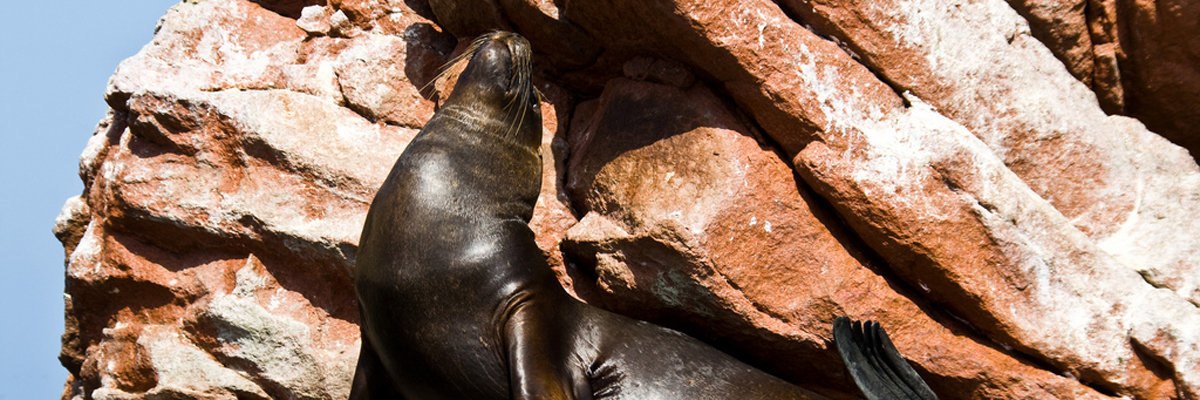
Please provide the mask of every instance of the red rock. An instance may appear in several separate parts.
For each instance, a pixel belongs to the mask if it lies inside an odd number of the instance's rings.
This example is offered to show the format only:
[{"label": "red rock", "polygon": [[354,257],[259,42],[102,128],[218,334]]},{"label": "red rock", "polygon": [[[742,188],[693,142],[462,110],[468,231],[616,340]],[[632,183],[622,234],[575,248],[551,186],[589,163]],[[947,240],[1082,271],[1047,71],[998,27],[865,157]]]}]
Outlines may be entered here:
[{"label": "red rock", "polygon": [[541,190],[532,218],[529,224],[535,235],[537,243],[566,290],[576,296],[573,279],[569,276],[560,247],[562,241],[568,229],[578,221],[569,203],[565,189],[560,183],[564,181],[567,158],[566,139],[568,123],[573,105],[567,92],[552,84],[545,82],[534,82],[542,96],[543,138],[540,149],[543,159],[543,172]]},{"label": "red rock", "polygon": [[328,7],[320,6],[311,6],[302,8],[301,16],[297,20],[297,26],[311,35],[325,35],[329,33],[332,26],[329,20],[332,14]]},{"label": "red rock", "polygon": [[323,5],[327,2],[324,0],[258,0],[254,2],[263,7],[294,19],[301,17],[302,9],[308,6]]},{"label": "red rock", "polygon": [[[888,7],[858,7],[855,1],[787,2],[789,10],[830,29],[900,92],[907,91],[936,107],[940,112],[971,130],[1033,189],[1106,250],[1159,286],[1169,287],[1194,303],[1200,303],[1200,270],[1196,270],[1200,255],[1192,249],[1166,246],[1149,253],[1135,249],[1156,247],[1167,239],[1167,232],[1200,232],[1200,225],[1195,218],[1164,221],[1153,217],[1162,207],[1179,216],[1200,212],[1200,170],[1179,149],[1124,118],[1106,117],[1094,102],[1091,93],[1063,70],[1057,60],[1045,53],[1043,44],[1033,41],[1023,20],[1003,2],[982,2],[950,11],[939,4],[916,2]],[[1035,13],[1046,13],[1065,20],[1082,19],[1070,12],[1080,5],[1063,4],[1061,10],[1050,10],[1052,1],[1043,6],[1023,2]],[[964,33],[961,39],[943,38],[940,33],[951,29]],[[889,21],[885,24],[869,24],[862,21]]]},{"label": "red rock", "polygon": [[1123,10],[1119,15],[1125,19],[1119,22],[1129,41],[1121,43],[1129,59],[1117,61],[1121,66],[1121,75],[1126,97],[1125,105],[1129,114],[1144,122],[1148,128],[1189,149],[1194,158],[1200,155],[1200,136],[1194,128],[1200,124],[1200,111],[1192,105],[1200,103],[1200,39],[1200,4],[1184,1],[1150,1],[1142,0],[1118,4]]},{"label": "red rock", "polygon": [[[828,344],[830,319],[840,314],[881,320],[904,355],[944,398],[1200,398],[1200,244],[1188,239],[1200,233],[1200,167],[1181,149],[1150,132],[1190,121],[1193,25],[1187,4],[1090,2],[982,1],[949,8],[930,2],[785,1],[567,2],[545,1],[429,2],[211,0],[181,3],[166,13],[152,42],[118,68],[105,95],[112,109],[85,147],[79,169],[86,190],[66,204],[54,227],[67,255],[66,332],[60,359],[70,372],[63,398],[345,398],[359,344],[350,270],[367,205],[395,158],[451,87],[454,71],[435,83],[441,65],[476,31],[513,28],[531,39],[544,104],[543,189],[532,223],[540,247],[567,289],[587,301],[685,330],[779,375],[838,398],[854,393]],[[1116,109],[1142,119],[1151,129],[1130,118],[1103,115]]]},{"label": "red rock", "polygon": [[463,1],[429,0],[429,5],[434,14],[438,16],[438,21],[450,32],[461,38],[472,38],[492,29],[513,30],[496,1],[485,0]]},{"label": "red rock", "polygon": [[[706,88],[679,89],[655,84],[615,80],[605,89],[593,114],[578,114],[572,136],[571,189],[574,197],[588,212],[568,233],[567,246],[575,262],[594,266],[598,287],[591,301],[628,314],[676,326],[718,342],[737,343],[735,349],[765,363],[785,377],[848,396],[851,387],[842,369],[822,367],[840,363],[830,347],[830,321],[839,315],[882,321],[900,348],[939,393],[955,393],[964,398],[1103,397],[1079,383],[1022,365],[1009,356],[983,345],[953,321],[936,322],[902,293],[912,291],[878,274],[871,252],[856,240],[845,241],[846,229],[793,175],[785,162],[750,136],[750,132]],[[1023,381],[1002,397],[987,391],[994,381]],[[981,371],[1001,371],[1009,375],[980,379]]]},{"label": "red rock", "polygon": [[[945,119],[942,129],[926,130],[939,119],[928,106],[912,107],[882,131],[852,132],[835,146],[815,141],[795,158],[802,176],[837,207],[853,228],[906,280],[929,290],[927,294],[1000,343],[1059,367],[1086,382],[1110,391],[1154,399],[1165,390],[1157,367],[1143,364],[1141,359],[1174,356],[1174,382],[1182,393],[1194,391],[1193,349],[1198,349],[1193,327],[1200,322],[1196,307],[1169,291],[1146,285],[1139,275],[1113,260],[1041,198],[1032,192],[965,130]],[[1148,339],[1150,330],[1162,334],[1164,347],[1147,353],[1129,342]],[[904,120],[930,118],[915,131]],[[904,171],[907,178],[900,180],[879,171]]]},{"label": "red rock", "polygon": [[1009,3],[1028,23],[1033,36],[1043,43],[1066,67],[1074,77],[1090,88],[1094,88],[1093,83],[1096,68],[1093,51],[1093,43],[1088,22],[1088,0],[1014,0]]},{"label": "red rock", "polygon": [[[1074,41],[1043,41],[1073,72],[1080,71],[1076,76],[1093,87],[1106,112],[1137,117],[1151,130],[1190,150],[1194,158],[1200,152],[1200,138],[1192,129],[1200,120],[1200,112],[1190,105],[1200,101],[1200,69],[1195,61],[1200,54],[1200,22],[1200,5],[1181,1],[1139,1],[1119,2],[1108,0],[1075,1],[1065,2],[1051,0],[1028,5],[1035,17],[1029,19],[1037,38],[1058,37],[1080,37]],[[1094,63],[1090,76],[1084,73]]]}]

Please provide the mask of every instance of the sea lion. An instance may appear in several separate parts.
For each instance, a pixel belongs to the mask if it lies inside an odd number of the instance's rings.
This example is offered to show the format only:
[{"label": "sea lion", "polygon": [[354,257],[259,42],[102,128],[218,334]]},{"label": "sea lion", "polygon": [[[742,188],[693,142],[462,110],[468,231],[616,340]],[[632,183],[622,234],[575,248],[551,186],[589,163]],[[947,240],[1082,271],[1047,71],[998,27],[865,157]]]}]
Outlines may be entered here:
[{"label": "sea lion", "polygon": [[561,287],[541,253],[528,226],[539,193],[542,169],[539,148],[542,130],[538,94],[531,82],[530,45],[524,38],[509,32],[492,32],[475,40],[465,54],[470,58],[448,99],[402,153],[371,205],[361,237],[356,264],[355,286],[361,314],[362,346],[350,399],[807,399],[820,396],[751,367],[695,339],[672,330],[607,312],[574,299]]}]

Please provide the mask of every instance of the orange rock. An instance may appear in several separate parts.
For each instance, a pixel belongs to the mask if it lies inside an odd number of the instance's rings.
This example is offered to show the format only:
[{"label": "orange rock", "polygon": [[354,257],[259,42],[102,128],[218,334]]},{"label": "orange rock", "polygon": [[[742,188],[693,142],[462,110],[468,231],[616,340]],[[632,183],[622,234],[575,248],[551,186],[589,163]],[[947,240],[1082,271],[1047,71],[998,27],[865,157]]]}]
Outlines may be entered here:
[{"label": "orange rock", "polygon": [[996,398],[986,387],[998,381],[1016,382],[1002,398],[1036,398],[1040,397],[1101,398],[1099,394],[1077,382],[1030,367],[986,345],[988,339],[973,334],[947,314],[935,313],[941,322],[921,310],[933,306],[909,300],[925,289],[907,286],[881,268],[879,259],[854,236],[823,202],[795,178],[787,163],[752,137],[751,130],[735,118],[713,94],[703,87],[685,89],[617,79],[606,88],[593,115],[579,115],[571,137],[574,145],[570,179],[573,197],[588,213],[567,233],[568,258],[597,276],[593,302],[624,313],[673,326],[730,347],[786,377],[836,396],[850,396],[853,389],[838,361],[829,345],[832,319],[840,315],[882,321],[902,351],[939,393],[954,393],[965,398]]},{"label": "orange rock", "polygon": [[267,1],[213,0],[182,3],[167,11],[153,40],[117,69],[104,96],[111,107],[79,161],[84,193],[68,201],[54,226],[66,252],[66,328],[60,360],[70,373],[63,398],[345,398],[358,349],[357,314],[350,271],[367,206],[396,157],[434,111],[453,77],[434,83],[440,67],[475,31],[517,29],[531,40],[544,108],[543,187],[532,224],[540,247],[567,289],[584,301],[683,330],[789,380],[839,399],[855,395],[829,343],[831,320],[839,315],[880,320],[913,366],[946,399],[1200,398],[1200,241],[1200,168],[1187,153],[1151,131],[1188,145],[1180,127],[1195,126],[1195,38],[1194,7],[1168,2],[1115,2],[979,1],[948,7],[933,1],[765,0],[652,2],[513,0],[487,2]]}]

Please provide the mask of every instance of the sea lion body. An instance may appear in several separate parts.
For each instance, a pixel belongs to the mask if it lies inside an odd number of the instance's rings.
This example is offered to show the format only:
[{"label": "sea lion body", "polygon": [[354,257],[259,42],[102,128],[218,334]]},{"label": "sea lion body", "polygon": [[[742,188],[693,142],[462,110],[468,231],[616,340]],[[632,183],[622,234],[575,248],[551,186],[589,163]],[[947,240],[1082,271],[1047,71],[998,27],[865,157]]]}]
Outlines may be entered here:
[{"label": "sea lion body", "polygon": [[813,394],[745,364],[697,340],[674,331],[604,311],[573,299],[562,289],[537,246],[528,224],[541,186],[541,162],[538,150],[542,128],[537,96],[529,80],[529,43],[516,34],[497,32],[483,36],[473,44],[471,59],[446,103],[402,153],[373,202],[364,227],[356,263],[356,291],[360,304],[363,345],[350,398],[355,399],[734,399],[790,399],[817,398]]}]

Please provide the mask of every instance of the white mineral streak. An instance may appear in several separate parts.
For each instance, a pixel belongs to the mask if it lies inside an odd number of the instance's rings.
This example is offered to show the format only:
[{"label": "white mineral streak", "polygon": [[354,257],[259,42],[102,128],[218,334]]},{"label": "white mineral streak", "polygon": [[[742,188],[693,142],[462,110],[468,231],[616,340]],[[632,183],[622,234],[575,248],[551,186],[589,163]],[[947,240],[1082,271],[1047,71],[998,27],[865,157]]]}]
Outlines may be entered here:
[{"label": "white mineral streak", "polygon": [[302,9],[301,16],[297,21],[297,26],[304,30],[310,34],[315,34],[322,35],[326,34],[330,31],[331,27],[330,21],[326,15],[328,9],[324,6],[316,5],[307,6]]},{"label": "white mineral streak", "polygon": [[[120,167],[109,161],[102,168],[112,170],[109,178],[117,178],[130,188],[138,184],[155,185],[157,196],[140,199],[150,202],[130,205],[158,214],[165,212],[164,218],[183,223],[191,213],[205,213],[211,226],[201,227],[214,232],[227,231],[246,216],[252,216],[262,223],[264,229],[313,243],[356,243],[370,198],[370,188],[380,185],[391,163],[412,133],[400,128],[386,132],[377,125],[369,124],[352,112],[309,95],[279,90],[269,91],[226,91],[211,93],[193,93],[190,100],[194,107],[205,107],[231,119],[245,142],[257,142],[277,151],[291,171],[247,173],[235,190],[215,191],[229,171],[209,163],[183,164],[156,164],[152,170],[136,166]],[[301,181],[306,180],[303,175],[311,175],[336,197],[360,207],[347,207],[338,202],[311,204],[305,196],[295,196],[308,189]],[[173,205],[160,204],[157,199],[177,199]],[[297,186],[280,187],[281,182],[290,182]],[[306,110],[302,115],[291,110]],[[171,209],[183,214],[171,215]],[[288,175],[280,179],[280,172]]]},{"label": "white mineral streak", "polygon": [[412,113],[411,105],[422,100],[413,86],[407,82],[407,77],[403,68],[407,54],[408,42],[404,37],[369,33],[356,37],[348,48],[339,53],[336,60],[336,70],[342,93],[350,104],[389,115],[397,113]]},{"label": "white mineral streak", "polygon": [[[372,124],[353,112],[333,103],[332,99],[281,89],[207,91],[213,87],[255,87],[257,82],[272,80],[267,63],[295,58],[296,41],[283,41],[258,49],[247,49],[235,27],[241,22],[213,24],[213,20],[249,17],[229,13],[229,7],[242,7],[234,0],[214,0],[195,4],[182,4],[171,9],[162,21],[156,39],[131,58],[123,62],[110,82],[110,92],[157,96],[168,101],[187,100],[191,109],[208,110],[230,119],[243,144],[263,144],[283,157],[284,179],[249,172],[235,191],[215,191],[228,172],[207,162],[163,168],[160,163],[154,171],[122,170],[125,183],[150,183],[158,186],[159,198],[182,200],[175,205],[135,204],[155,214],[174,209],[183,214],[205,213],[210,226],[200,228],[213,232],[245,230],[228,228],[250,215],[262,224],[264,229],[327,248],[356,243],[373,189],[381,184],[392,162],[416,131]],[[296,194],[306,191],[306,180],[313,180],[343,202],[358,203],[362,207],[346,207],[334,201],[315,206]],[[288,68],[280,75],[313,73],[315,78],[330,78],[334,67],[327,62],[318,62],[312,68]],[[368,51],[395,42],[371,37],[366,38]],[[195,51],[185,52],[172,43],[194,43]],[[159,215],[167,220],[184,221],[183,215]],[[322,95],[327,89],[299,87]],[[201,148],[197,158],[204,160],[209,149]],[[296,186],[281,187],[279,182],[293,182]],[[199,41],[187,35],[200,35]]]},{"label": "white mineral streak", "polygon": [[97,222],[93,219],[88,225],[80,241],[68,258],[67,273],[68,277],[75,279],[97,279],[100,272],[101,264],[100,254],[102,249],[102,239]]},{"label": "white mineral streak", "polygon": [[[1169,288],[1182,297],[1200,306],[1200,249],[1186,238],[1200,238],[1200,234],[1200,169],[1186,151],[1151,132],[1134,119],[1106,115],[1100,108],[1093,92],[1069,73],[1044,45],[1031,36],[1028,24],[1003,0],[964,1],[938,0],[906,0],[871,3],[874,15],[894,15],[883,28],[892,34],[897,45],[926,56],[932,81],[944,90],[935,103],[949,117],[965,126],[1002,159],[1032,158],[1045,163],[1058,152],[1076,148],[1099,160],[1105,171],[1078,171],[1079,179],[1095,178],[1095,183],[1086,189],[1093,202],[1071,217],[1071,223],[1089,233],[1107,253],[1157,286]],[[1052,173],[1026,181],[1031,188],[1053,201],[1058,180]],[[1121,218],[1112,218],[1112,210],[1128,210]]]},{"label": "white mineral streak", "polygon": [[[55,219],[53,231],[57,234],[67,230],[72,221],[88,217],[88,206],[82,196],[72,196],[65,201]],[[66,250],[72,251],[70,248]]]},{"label": "white mineral streak", "polygon": [[[224,91],[202,96],[200,100],[210,102],[214,109],[235,119],[244,129],[243,133],[250,140],[263,142],[283,155],[293,168],[314,174],[319,181],[371,188],[381,185],[395,159],[416,131],[402,128],[383,128],[379,125],[370,123],[347,109],[317,97],[284,90],[264,91]],[[356,200],[370,201],[364,195]]]},{"label": "white mineral streak", "polygon": [[[1134,356],[1129,340],[1158,343],[1159,348],[1148,348],[1176,369],[1175,383],[1192,397],[1200,397],[1200,367],[1196,362],[1198,336],[1185,334],[1200,322],[1200,310],[1185,300],[1200,265],[1181,238],[1200,237],[1200,201],[1194,201],[1200,169],[1181,150],[1100,111],[1092,94],[1069,74],[1041,44],[1031,39],[1026,23],[1002,0],[968,1],[915,0],[896,3],[877,3],[865,18],[892,25],[893,46],[923,49],[938,76],[912,78],[921,89],[936,83],[938,111],[911,95],[912,108],[877,111],[879,102],[864,96],[839,67],[843,55],[811,50],[803,40],[783,40],[773,44],[794,56],[790,62],[776,62],[755,52],[736,53],[763,88],[765,100],[807,111],[820,136],[798,155],[796,163],[829,170],[814,173],[814,179],[836,179],[822,173],[846,174],[860,194],[854,200],[871,203],[855,205],[896,219],[903,230],[951,217],[951,211],[924,194],[945,178],[957,187],[947,188],[975,211],[985,233],[1001,243],[1002,266],[985,265],[1017,281],[1028,282],[1023,290],[996,282],[969,282],[970,277],[956,276],[950,279],[982,304],[963,305],[981,308],[994,316],[1013,347],[1059,365],[1090,371],[1120,385]],[[1008,134],[1029,131],[1039,140],[1066,137],[1058,151],[1085,149],[1106,169],[1093,185],[1071,194],[1086,201],[1075,225],[1029,187],[1045,190],[1061,180],[1061,175],[1027,184],[1006,167],[1002,159],[1029,149],[1005,147]],[[1142,216],[1154,208],[1159,215],[1137,219],[1127,231],[1144,231],[1147,238],[1168,239],[1140,244],[1147,249],[1166,248],[1128,265],[1104,251],[1121,251],[1118,246],[1098,247],[1095,242],[1117,231],[1129,216],[1113,225],[1103,214],[1123,205],[1133,209]],[[770,17],[751,12],[733,12],[726,27],[705,32],[717,46],[756,47],[739,38]],[[1134,271],[1153,277],[1152,270],[1179,279],[1174,282],[1155,282],[1180,291],[1183,296],[1163,296]],[[1142,193],[1135,203],[1138,179],[1159,193]],[[938,163],[954,163],[951,177],[934,168]],[[1140,160],[1135,154],[1167,154],[1165,160]],[[1166,218],[1169,228],[1139,222]],[[795,132],[771,131],[772,136],[787,138]],[[1125,150],[1129,142],[1143,146],[1134,152]],[[1117,256],[1126,261],[1138,253],[1128,252]],[[819,42],[806,31],[795,35]],[[1175,310],[1168,316],[1158,316],[1157,310]],[[1097,237],[1088,239],[1080,229],[1092,232]],[[1130,330],[1137,321],[1147,327]],[[1084,179],[1102,171],[1086,171]],[[753,90],[742,96],[762,96]]]},{"label": "white mineral streak", "polygon": [[[81,160],[81,168],[99,182],[90,188],[125,202],[114,206],[160,223],[175,224],[182,229],[222,237],[268,233],[285,238],[282,245],[311,247],[345,259],[340,250],[356,244],[371,196],[414,130],[373,124],[335,102],[336,84],[333,62],[318,59],[311,65],[295,64],[302,35],[270,38],[248,37],[239,27],[261,23],[263,16],[245,8],[259,6],[232,0],[181,3],[166,13],[152,42],[121,64],[109,84],[108,99],[141,101],[143,119],[219,117],[230,129],[202,125],[196,132],[161,132],[167,139],[195,149],[195,154],[166,154],[151,160],[130,150],[134,132],[124,128],[117,143],[110,146],[106,134],[114,116],[110,115],[91,138]],[[223,399],[230,398],[266,399],[279,395],[308,399],[339,399],[348,393],[358,346],[351,338],[331,338],[326,330],[342,331],[344,322],[322,314],[301,295],[279,287],[265,270],[254,268],[254,256],[237,272],[231,293],[210,292],[187,310],[203,322],[223,328],[217,348],[211,349],[184,320],[180,326],[148,325],[137,339],[158,383],[147,392],[127,393],[100,372],[104,386],[89,394],[96,399],[171,398]],[[104,237],[100,219],[93,219],[69,258],[68,278],[88,282],[101,280]],[[228,135],[231,148],[217,148],[206,134]],[[65,206],[61,219],[68,219],[80,200],[76,198]],[[102,368],[113,364],[115,355],[96,354]],[[198,281],[185,270],[179,274],[186,288]],[[278,84],[291,79],[306,83],[293,87]],[[229,359],[240,360],[253,368],[243,369]],[[270,162],[258,159],[263,151],[270,153]],[[181,282],[172,276],[171,287]],[[240,159],[229,165],[231,155]]]},{"label": "white mineral streak", "polygon": [[[325,349],[314,344],[309,325],[274,313],[261,306],[254,297],[237,294],[251,290],[255,280],[264,280],[263,276],[251,277],[255,272],[248,266],[238,271],[238,287],[233,294],[219,296],[209,304],[203,315],[218,327],[218,338],[223,346],[215,351],[227,357],[247,362],[255,366],[255,375],[286,389],[298,398],[315,399],[340,399],[349,393],[353,363],[357,356],[356,347],[352,349],[347,347]],[[319,351],[327,354],[313,354]]]},{"label": "white mineral streak", "polygon": [[[243,42],[251,38],[243,38],[237,27],[244,24],[254,24],[245,13],[232,11],[245,6],[241,2],[230,0],[210,0],[197,3],[183,2],[171,8],[161,20],[154,40],[149,43],[136,55],[122,62],[109,83],[109,92],[133,93],[150,88],[180,93],[186,93],[228,87],[257,88],[274,72],[268,66],[290,59],[296,59],[300,43],[293,41],[279,41],[264,48],[248,48]],[[229,23],[223,19],[235,19]]]},{"label": "white mineral streak", "polygon": [[[1009,312],[993,314],[1013,337],[1015,345],[1056,361],[1100,372],[1107,380],[1120,384],[1134,354],[1129,342],[1154,343],[1151,351],[1167,360],[1176,371],[1175,381],[1188,393],[1197,393],[1200,383],[1200,336],[1195,335],[1200,323],[1200,310],[1184,299],[1145,283],[1136,272],[1124,266],[1103,251],[1007,168],[985,144],[960,125],[942,115],[916,97],[907,96],[913,107],[899,110],[879,120],[846,120],[860,129],[843,132],[851,145],[843,152],[838,165],[852,169],[852,178],[873,201],[889,204],[886,209],[918,219],[937,217],[941,211],[933,204],[898,199],[923,196],[887,196],[894,191],[920,192],[920,182],[936,172],[937,166],[960,158],[970,161],[953,163],[957,170],[945,178],[953,182],[962,201],[973,206],[978,218],[1000,245],[1011,271],[1003,272],[1029,284],[1021,288],[984,282],[957,282],[982,300],[985,309]],[[993,268],[1003,268],[1007,265],[987,265]]]},{"label": "white mineral streak", "polygon": [[[1200,308],[1200,251],[1193,243],[1200,228],[1200,167],[1185,153],[1129,118],[1104,116],[1090,91],[1074,79],[1030,33],[1027,24],[1003,1],[902,0],[864,5],[895,43],[922,56],[934,76],[915,78],[945,93],[925,100],[909,94],[910,108],[887,110],[848,80],[834,56],[801,40],[777,41],[796,27],[779,9],[747,7],[727,15],[734,25],[749,29],[706,32],[717,47],[742,45],[769,53],[778,45],[794,58],[775,64],[752,58],[742,65],[759,79],[754,95],[775,91],[776,102],[813,100],[811,119],[823,136],[814,145],[838,150],[825,161],[842,168],[872,206],[911,227],[962,218],[953,207],[921,195],[932,181],[953,183],[951,199],[959,202],[997,245],[998,265],[979,266],[1000,271],[1013,282],[954,281],[981,303],[968,305],[992,314],[1000,324],[999,347],[1061,365],[1069,376],[1087,372],[1120,385],[1135,355],[1131,342],[1168,363],[1184,396],[1200,399]],[[415,130],[386,125],[416,126],[390,112],[414,118],[404,102],[420,98],[381,83],[406,79],[402,58],[380,62],[381,56],[406,57],[406,39],[367,31],[347,37],[319,37],[329,32],[345,34],[353,27],[345,13],[321,7],[306,7],[302,25],[313,37],[290,25],[248,38],[244,28],[266,19],[256,4],[234,0],[183,1],[165,15],[153,41],[121,65],[109,84],[109,101],[143,100],[149,117],[217,117],[226,149],[215,149],[199,135],[159,132],[199,153],[164,155],[170,162],[141,163],[129,150],[134,133],[110,113],[87,144],[80,169],[99,183],[88,188],[116,200],[119,211],[211,235],[254,235],[266,232],[286,238],[283,245],[313,247],[338,255],[356,242],[370,196]],[[141,329],[136,342],[158,381],[145,393],[128,393],[118,387],[122,364],[102,348],[92,354],[102,387],[89,394],[96,399],[171,398],[344,398],[358,344],[330,337],[333,323],[299,294],[282,288],[253,256],[233,276],[233,286],[207,292],[185,312],[219,331],[213,339],[182,326],[116,324],[114,329]],[[571,231],[605,233],[594,239],[631,242],[649,238],[669,247],[688,248],[706,225],[705,211],[726,198],[691,199],[698,188],[678,186],[673,200],[654,204],[634,217],[671,216],[659,226],[629,226],[589,212]],[[1021,179],[1004,165],[1017,157],[1044,157],[1045,149],[1090,150],[1100,166],[1089,203],[1066,217],[1056,209],[1055,180]],[[68,257],[67,278],[89,283],[107,279],[105,221],[92,219]],[[691,265],[705,274],[698,284],[733,302],[728,312],[742,316],[762,313],[711,266]],[[638,282],[618,253],[598,255],[597,268],[608,291],[631,291]],[[73,198],[56,221],[56,232],[82,226],[86,198]],[[679,302],[683,279],[665,272],[656,277],[666,303]],[[749,225],[780,233],[792,228],[760,214]],[[395,120],[369,121],[347,107],[358,106]],[[187,270],[168,280],[172,291],[189,289]],[[302,40],[336,40],[336,49],[307,49]],[[220,151],[241,158],[237,169],[218,161]],[[785,336],[796,329],[783,323],[766,328]],[[269,163],[246,151],[248,146],[271,153]],[[663,178],[664,185],[686,185],[672,171]],[[935,298],[938,291],[918,278],[914,284]],[[110,146],[109,127],[121,142]]]},{"label": "white mineral streak", "polygon": [[[1200,396],[1199,337],[1190,333],[1200,322],[1196,291],[1199,264],[1194,243],[1181,243],[1180,238],[1200,237],[1200,170],[1185,152],[1124,118],[1104,116],[1090,91],[1072,78],[1044,46],[1032,39],[1024,21],[1003,1],[956,2],[917,0],[877,4],[874,15],[895,25],[887,29],[899,45],[920,49],[946,93],[938,98],[939,112],[914,96],[906,96],[914,106],[883,115],[861,111],[869,108],[852,86],[849,90],[827,60],[818,60],[805,47],[796,48],[790,78],[817,100],[826,119],[822,146],[844,149],[835,164],[846,169],[865,196],[902,221],[944,218],[943,211],[921,194],[939,163],[960,159],[954,177],[955,191],[999,242],[1017,280],[1029,281],[1029,294],[995,292],[1016,289],[984,283],[955,282],[982,299],[985,309],[1011,312],[994,314],[1020,347],[1053,361],[1099,372],[1107,380],[1121,384],[1126,365],[1134,356],[1129,340],[1160,345],[1149,350],[1166,359],[1176,371],[1175,382],[1191,396]],[[1095,201],[1073,218],[1075,225],[1029,187],[1044,193],[1053,182],[1024,182],[1009,170],[1000,157],[1024,155],[1025,148],[1010,148],[1010,134],[1029,131],[1039,140],[1066,137],[1059,145],[1090,150],[1106,169],[1092,188]],[[1129,213],[1114,223],[1104,218],[1103,213],[1128,202]],[[1142,281],[1136,271],[1179,294],[1173,297]],[[1136,154],[1167,154],[1161,160]],[[1091,239],[1073,225],[1094,233]],[[1028,300],[1001,306],[1008,299]]]},{"label": "white mineral streak", "polygon": [[145,397],[150,398],[235,398],[266,399],[271,398],[261,387],[235,371],[226,367],[181,335],[174,327],[153,325],[144,327],[137,340],[138,345],[146,349],[146,355],[157,376],[157,386],[145,393],[132,395],[111,387],[98,389],[91,394],[97,399],[132,399]]}]

